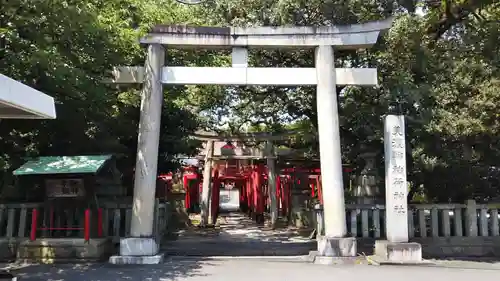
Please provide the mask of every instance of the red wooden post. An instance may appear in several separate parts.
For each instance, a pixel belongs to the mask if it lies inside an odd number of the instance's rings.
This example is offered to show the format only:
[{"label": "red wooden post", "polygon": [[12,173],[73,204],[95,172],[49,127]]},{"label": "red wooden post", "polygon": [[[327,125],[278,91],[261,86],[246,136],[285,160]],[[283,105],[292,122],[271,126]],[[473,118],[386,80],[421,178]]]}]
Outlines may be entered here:
[{"label": "red wooden post", "polygon": [[211,208],[212,224],[215,225],[217,221],[217,217],[219,205],[220,191],[220,186],[221,182],[219,176],[217,168],[216,170],[214,170],[213,180],[212,193]]},{"label": "red wooden post", "polygon": [[256,205],[257,203],[256,209],[257,209],[256,213],[260,215],[264,213],[264,194],[265,190],[263,187],[263,183],[264,183],[263,179],[262,170],[262,165],[258,164],[256,171],[256,184],[255,184],[257,196],[256,199]]},{"label": "red wooden post", "polygon": [[240,205],[245,205],[246,190],[245,187],[245,181],[243,178],[242,181],[238,181],[238,187],[240,191]]},{"label": "red wooden post", "polygon": [[281,189],[281,179],[280,175],[277,175],[276,180],[276,199],[277,203],[278,211],[280,210],[282,206]]},{"label": "red wooden post", "polygon": [[254,210],[253,205],[254,207],[253,190],[253,172],[248,176],[247,180],[246,185],[247,183],[247,201],[249,214],[253,212]]},{"label": "red wooden post", "polygon": [[190,194],[191,196],[190,192],[191,192],[187,175],[183,175],[183,186],[185,190],[185,206],[186,210],[190,209],[191,205]]},{"label": "red wooden post", "polygon": [[32,219],[31,228],[30,239],[31,241],[35,241],[36,239],[37,223],[38,211],[35,209],[33,209],[32,214]]},{"label": "red wooden post", "polygon": [[249,183],[250,181],[250,177],[247,175],[246,175],[243,182],[245,195],[244,199],[245,209],[246,207],[246,212],[249,213],[250,211],[250,187]]},{"label": "red wooden post", "polygon": [[309,183],[311,190],[311,198],[314,198],[316,194],[315,193],[316,185],[315,187],[315,182],[310,182],[310,185]]},{"label": "red wooden post", "polygon": [[199,190],[198,186],[200,185],[200,182],[198,174],[195,174],[193,186],[191,188],[192,192],[191,199],[191,204],[194,205],[198,205],[199,203]]},{"label": "red wooden post", "polygon": [[98,227],[97,231],[98,233],[98,237],[103,237],[103,210],[104,209],[100,208],[98,210],[98,223],[97,227]]},{"label": "red wooden post", "polygon": [[258,178],[257,174],[256,167],[253,167],[252,174],[252,210],[254,213],[258,213],[257,207],[258,205],[258,189],[257,187],[258,181],[257,177]]},{"label": "red wooden post", "polygon": [[89,241],[90,239],[90,209],[86,209],[85,211],[84,220],[84,239],[85,241]]},{"label": "red wooden post", "polygon": [[283,200],[283,214],[286,218],[288,216],[289,202],[290,195],[289,191],[290,189],[290,185],[291,177],[289,176],[288,175],[283,185],[283,192],[282,196]]},{"label": "red wooden post", "polygon": [[322,189],[321,175],[320,177],[319,175],[316,179],[317,183],[318,193],[318,198],[321,204],[323,204]]}]

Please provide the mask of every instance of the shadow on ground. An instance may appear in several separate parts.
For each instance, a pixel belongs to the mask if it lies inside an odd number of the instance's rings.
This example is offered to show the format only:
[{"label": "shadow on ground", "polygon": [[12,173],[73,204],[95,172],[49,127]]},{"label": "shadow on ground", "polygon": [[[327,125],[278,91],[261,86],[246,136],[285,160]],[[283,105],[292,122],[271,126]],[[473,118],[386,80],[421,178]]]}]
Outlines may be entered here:
[{"label": "shadow on ground", "polygon": [[467,262],[484,263],[499,264],[500,262],[500,258],[498,257],[435,257],[437,258],[429,257],[423,257],[430,259],[438,261],[448,261],[463,262]]},{"label": "shadow on ground", "polygon": [[71,281],[135,281],[147,280],[148,281],[158,281],[173,280],[199,276],[208,276],[202,271],[202,267],[216,266],[209,261],[202,258],[195,259],[193,258],[188,260],[173,260],[167,259],[163,264],[153,265],[124,265],[98,264],[79,264],[35,265],[12,271],[20,280],[27,281],[40,281],[44,280]]},{"label": "shadow on ground", "polygon": [[162,244],[162,251],[170,256],[198,256],[202,257],[219,256],[289,256],[308,255],[310,251],[316,249],[316,242],[308,237],[311,231],[305,235],[300,230],[289,227],[280,227],[273,229],[265,226],[257,225],[254,221],[244,214],[238,213],[232,213],[228,214],[221,214],[218,220],[219,224],[216,228],[206,229],[198,228],[184,229],[179,231],[178,239],[171,241]]}]

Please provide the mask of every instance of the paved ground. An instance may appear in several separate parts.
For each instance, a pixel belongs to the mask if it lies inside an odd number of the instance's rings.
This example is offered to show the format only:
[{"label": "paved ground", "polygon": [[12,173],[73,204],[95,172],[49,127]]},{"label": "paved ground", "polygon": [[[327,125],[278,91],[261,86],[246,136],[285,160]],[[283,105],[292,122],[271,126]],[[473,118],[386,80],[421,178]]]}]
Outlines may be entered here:
[{"label": "paved ground", "polygon": [[263,226],[258,226],[249,218],[245,214],[239,213],[230,213],[228,214],[222,214],[218,220],[219,226],[214,229],[202,229],[194,228],[181,231],[177,240],[168,242],[162,244],[162,250],[168,255],[193,256],[273,256],[306,255],[312,250],[316,249],[316,242],[308,237],[312,231],[300,231],[289,227],[272,230]]},{"label": "paved ground", "polygon": [[252,260],[224,260],[191,259],[187,260],[167,260],[165,264],[150,266],[112,266],[108,264],[94,265],[81,265],[31,266],[17,271],[17,276],[23,281],[140,281],[144,280],[151,281],[183,280],[196,281],[210,280],[218,281],[304,281],[313,278],[326,278],[323,280],[337,280],[362,281],[371,280],[375,281],[384,280],[424,281],[433,279],[440,280],[467,281],[473,280],[490,281],[498,280],[500,271],[495,270],[407,266],[409,267],[352,265],[348,266],[326,266],[303,263],[258,261]]}]

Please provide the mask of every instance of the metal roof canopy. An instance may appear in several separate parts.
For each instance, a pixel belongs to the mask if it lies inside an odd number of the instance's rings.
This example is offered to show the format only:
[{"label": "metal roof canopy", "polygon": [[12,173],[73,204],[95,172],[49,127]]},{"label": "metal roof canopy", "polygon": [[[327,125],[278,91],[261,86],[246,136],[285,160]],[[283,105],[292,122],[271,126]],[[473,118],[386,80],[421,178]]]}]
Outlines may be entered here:
[{"label": "metal roof canopy", "polygon": [[111,155],[90,155],[86,156],[53,156],[39,157],[28,161],[19,168],[12,173],[17,176],[34,175],[63,174],[97,174],[100,170],[112,157]]},{"label": "metal roof canopy", "polygon": [[55,119],[56,115],[54,99],[51,97],[26,85],[8,77],[0,73],[0,119]]}]

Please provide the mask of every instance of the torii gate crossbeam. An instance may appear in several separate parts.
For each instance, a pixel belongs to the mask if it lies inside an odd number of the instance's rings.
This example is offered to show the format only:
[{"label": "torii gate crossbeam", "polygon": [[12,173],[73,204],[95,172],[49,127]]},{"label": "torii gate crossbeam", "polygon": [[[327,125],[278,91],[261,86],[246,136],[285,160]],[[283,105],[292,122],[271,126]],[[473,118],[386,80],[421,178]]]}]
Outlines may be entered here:
[{"label": "torii gate crossbeam", "polygon": [[[157,168],[160,119],[163,97],[163,84],[272,85],[317,85],[317,109],[323,191],[325,230],[325,237],[318,237],[318,254],[327,257],[356,255],[356,239],[345,237],[347,232],[346,225],[336,85],[377,85],[376,69],[335,69],[333,49],[351,49],[368,48],[375,44],[381,30],[388,29],[392,23],[392,18],[382,21],[353,25],[321,27],[273,27],[239,28],[168,26],[163,25],[153,28],[152,32],[139,41],[147,46],[147,55],[144,68],[122,68],[115,71],[116,77],[112,83],[143,83],[134,193],[133,215],[131,225],[131,238],[122,239],[120,243],[120,256],[110,257],[112,263],[156,263],[162,261],[162,256],[158,254],[158,244],[152,236],[153,230],[154,194]],[[315,68],[248,68],[248,48],[267,48],[298,49],[315,48]],[[175,67],[165,66],[165,50],[163,45],[173,48],[232,48],[232,67],[224,68]]]}]

